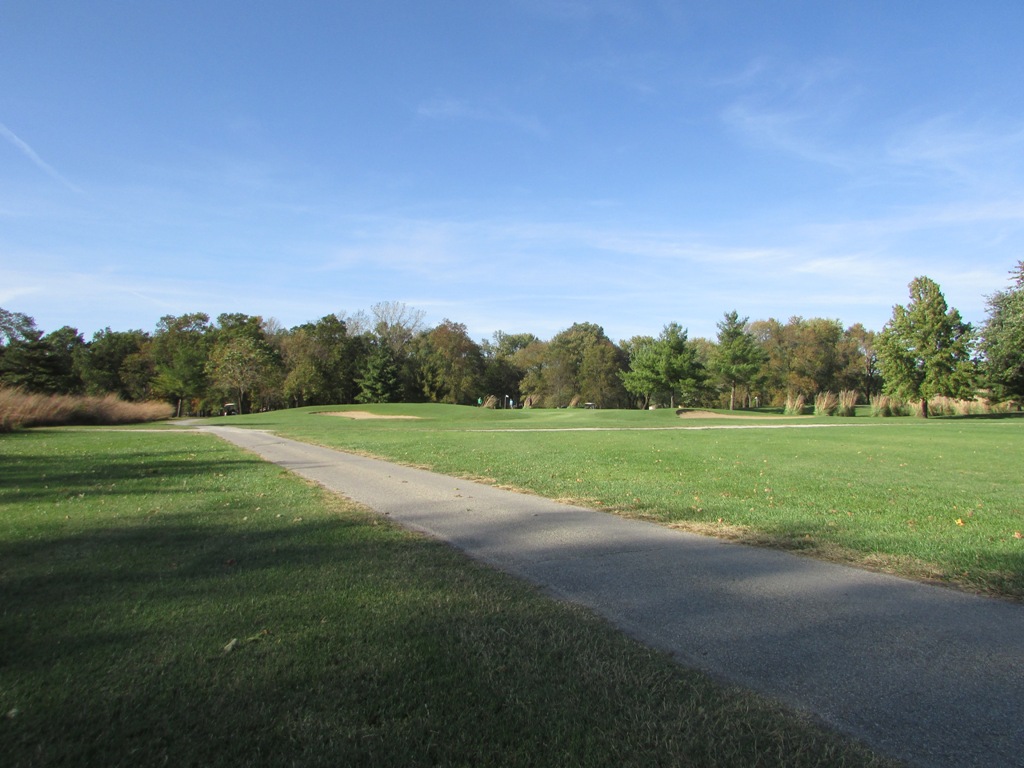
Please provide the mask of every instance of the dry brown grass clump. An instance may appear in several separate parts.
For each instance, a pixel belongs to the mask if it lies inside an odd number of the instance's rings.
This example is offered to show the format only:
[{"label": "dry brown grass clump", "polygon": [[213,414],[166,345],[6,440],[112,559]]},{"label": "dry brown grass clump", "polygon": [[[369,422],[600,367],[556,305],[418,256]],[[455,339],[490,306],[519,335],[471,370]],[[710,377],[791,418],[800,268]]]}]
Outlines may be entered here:
[{"label": "dry brown grass clump", "polygon": [[941,396],[937,396],[929,399],[929,412],[933,415],[957,416],[978,415],[987,414],[993,412],[993,408],[989,402],[983,399],[964,400]]},{"label": "dry brown grass clump", "polygon": [[834,393],[830,391],[818,392],[814,400],[814,414],[820,416],[831,416],[835,414],[839,407],[839,397]]},{"label": "dry brown grass clump", "polygon": [[871,416],[882,417],[906,416],[909,412],[908,407],[901,401],[887,395],[874,395],[870,398],[871,412]]},{"label": "dry brown grass clump", "polygon": [[854,390],[842,390],[839,394],[839,402],[837,415],[847,417],[853,417],[856,412],[856,407],[859,397],[858,392]]},{"label": "dry brown grass clump", "polygon": [[149,422],[169,419],[173,414],[173,407],[167,403],[154,401],[141,403],[126,402],[114,395],[90,396],[49,395],[30,393],[14,388],[0,388],[0,432],[8,432],[16,429],[43,426],[82,425],[112,425]]},{"label": "dry brown grass clump", "polygon": [[788,394],[786,400],[784,410],[784,415],[803,415],[806,399],[803,394]]}]

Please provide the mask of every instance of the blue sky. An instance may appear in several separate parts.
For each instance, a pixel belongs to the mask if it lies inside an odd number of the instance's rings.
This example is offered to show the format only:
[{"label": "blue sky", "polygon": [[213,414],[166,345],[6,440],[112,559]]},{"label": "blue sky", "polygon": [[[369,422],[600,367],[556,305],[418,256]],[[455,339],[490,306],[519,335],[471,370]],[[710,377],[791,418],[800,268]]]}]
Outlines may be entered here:
[{"label": "blue sky", "polygon": [[1017,0],[961,2],[767,2],[560,0],[393,0],[317,2],[0,0],[0,307],[32,315],[45,331],[72,324],[88,337],[99,328],[152,330],[163,314],[241,312],[275,318],[286,327],[395,300],[425,311],[427,324],[461,321],[478,340],[498,330],[550,337],[575,322],[600,323],[613,340],[659,331],[673,321],[707,338],[727,310],[754,318],[827,317],[880,330],[916,275],[931,276],[968,321],[983,322],[985,296],[1008,286],[1008,272],[1024,255],[1024,4]]}]

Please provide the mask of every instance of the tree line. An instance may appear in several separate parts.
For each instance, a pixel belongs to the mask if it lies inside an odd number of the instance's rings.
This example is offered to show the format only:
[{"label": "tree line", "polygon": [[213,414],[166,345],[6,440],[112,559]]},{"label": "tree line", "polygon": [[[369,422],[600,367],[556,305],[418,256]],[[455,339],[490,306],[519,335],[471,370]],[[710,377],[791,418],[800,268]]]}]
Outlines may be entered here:
[{"label": "tree line", "polygon": [[924,416],[931,397],[972,398],[982,395],[995,402],[1024,401],[1024,260],[1012,272],[1011,286],[987,298],[988,319],[979,329],[965,323],[933,280],[919,276],[910,285],[909,303],[895,306],[890,320],[879,334],[858,324],[844,328],[838,320],[797,317],[751,321],[734,310],[722,316],[715,339],[691,338],[677,322],[665,325],[658,336],[640,336],[614,343],[596,323],[578,322],[545,341],[532,334],[496,332],[491,339],[473,341],[464,325],[447,319],[434,327],[424,326],[424,313],[399,302],[383,302],[353,315],[333,314],[286,330],[272,319],[238,313],[221,314],[214,320],[202,312],[160,318],[154,331],[102,329],[88,341],[71,326],[45,334],[28,315],[0,309],[0,386],[53,394],[116,394],[128,401],[167,400],[179,415],[220,413],[228,402],[242,412],[314,405],[395,402],[428,402],[543,407],[589,406],[606,408],[774,406],[822,392],[856,392],[862,401],[882,393],[921,404]]}]

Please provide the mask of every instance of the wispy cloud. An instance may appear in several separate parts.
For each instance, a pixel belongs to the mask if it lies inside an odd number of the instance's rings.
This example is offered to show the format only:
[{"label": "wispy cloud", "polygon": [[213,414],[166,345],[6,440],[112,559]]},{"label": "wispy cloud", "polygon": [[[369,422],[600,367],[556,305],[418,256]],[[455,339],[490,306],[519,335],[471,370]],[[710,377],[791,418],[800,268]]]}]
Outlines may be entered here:
[{"label": "wispy cloud", "polygon": [[923,175],[948,177],[972,184],[986,184],[1003,177],[1010,171],[1014,174],[1019,170],[1021,151],[1024,146],[1024,128],[1023,124],[997,125],[978,122],[964,126],[954,115],[940,115],[925,120],[910,123],[891,137],[885,149],[886,160],[898,167],[913,170]]},{"label": "wispy cloud", "polygon": [[548,131],[537,117],[518,113],[501,106],[491,106],[475,104],[461,99],[447,98],[433,100],[420,104],[416,111],[418,117],[431,120],[474,121],[508,125],[525,132],[541,138],[547,137]]},{"label": "wispy cloud", "polygon": [[5,125],[0,122],[0,135],[10,143],[43,172],[72,191],[82,193],[81,189],[61,174],[54,168],[43,160],[32,148]]},{"label": "wispy cloud", "polygon": [[858,90],[848,83],[848,66],[836,59],[822,59],[800,65],[785,65],[759,57],[740,72],[708,82],[712,87],[740,93],[720,112],[723,123],[746,140],[814,162],[848,171],[858,166],[859,161],[850,148],[848,140],[836,141],[836,134],[842,133],[854,110],[858,97]]},{"label": "wispy cloud", "polygon": [[834,167],[843,170],[850,170],[856,165],[848,155],[831,148],[816,135],[815,124],[819,116],[812,111],[769,109],[747,102],[738,102],[727,108],[722,115],[725,122],[731,127],[757,143],[774,148],[808,161]]}]

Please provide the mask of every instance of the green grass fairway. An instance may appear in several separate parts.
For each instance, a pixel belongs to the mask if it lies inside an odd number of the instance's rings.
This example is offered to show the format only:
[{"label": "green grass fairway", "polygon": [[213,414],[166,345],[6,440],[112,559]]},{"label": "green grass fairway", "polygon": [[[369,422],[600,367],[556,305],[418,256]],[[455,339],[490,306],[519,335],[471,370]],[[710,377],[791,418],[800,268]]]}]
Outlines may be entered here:
[{"label": "green grass fairway", "polygon": [[[115,431],[42,430],[0,436],[0,752],[5,766],[456,766],[858,766],[885,765],[864,751],[750,694],[720,687],[627,639],[584,610],[552,601],[440,544],[399,529],[208,435]],[[353,425],[305,414],[273,417],[338,430]]]},{"label": "green grass fairway", "polygon": [[[440,405],[393,405],[336,409],[304,409],[210,421],[269,429],[303,440],[366,453],[716,535],[951,584],[986,593],[1024,598],[1024,417],[919,419],[753,417],[682,419],[667,409],[653,412],[565,410],[501,411]],[[377,415],[417,417],[413,419],[354,419],[320,414],[322,410],[371,411]]]}]

